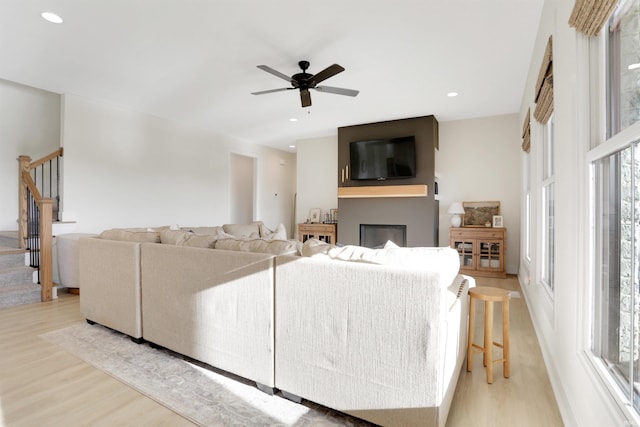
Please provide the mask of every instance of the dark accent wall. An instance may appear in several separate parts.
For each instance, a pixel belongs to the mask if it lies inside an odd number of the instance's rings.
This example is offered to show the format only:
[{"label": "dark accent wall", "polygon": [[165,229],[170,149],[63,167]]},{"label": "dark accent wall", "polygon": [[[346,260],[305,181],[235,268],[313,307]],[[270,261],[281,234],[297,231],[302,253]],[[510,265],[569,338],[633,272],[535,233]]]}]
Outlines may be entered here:
[{"label": "dark accent wall", "polygon": [[[438,123],[434,116],[419,117],[343,127],[338,128],[338,182],[340,187],[392,185],[426,184],[428,188],[428,197],[394,198],[360,198],[352,199],[338,198],[339,219],[338,226],[338,243],[356,245],[360,243],[359,232],[360,224],[380,224],[407,225],[407,247],[424,246],[438,246],[438,204],[434,197],[435,150],[438,146]],[[349,143],[353,141],[408,136],[415,135],[416,145],[416,178],[379,181],[352,181],[346,178],[346,167],[349,163]],[[341,179],[345,173],[345,180]]]}]

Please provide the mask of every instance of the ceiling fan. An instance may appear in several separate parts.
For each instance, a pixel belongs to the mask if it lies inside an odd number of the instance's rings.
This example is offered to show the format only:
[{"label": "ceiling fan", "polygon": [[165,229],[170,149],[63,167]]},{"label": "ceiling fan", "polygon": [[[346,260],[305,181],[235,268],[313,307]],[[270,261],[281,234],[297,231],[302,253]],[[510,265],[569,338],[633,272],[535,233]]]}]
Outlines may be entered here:
[{"label": "ceiling fan", "polygon": [[290,83],[292,87],[281,88],[256,92],[251,93],[254,95],[259,95],[295,89],[299,89],[302,108],[312,106],[309,89],[313,89],[321,92],[356,97],[360,91],[349,89],[326,86],[316,86],[321,82],[345,70],[341,65],[334,64],[314,75],[306,72],[310,64],[308,61],[299,61],[298,64],[302,71],[290,77],[266,65],[257,65],[258,68],[284,80]]}]

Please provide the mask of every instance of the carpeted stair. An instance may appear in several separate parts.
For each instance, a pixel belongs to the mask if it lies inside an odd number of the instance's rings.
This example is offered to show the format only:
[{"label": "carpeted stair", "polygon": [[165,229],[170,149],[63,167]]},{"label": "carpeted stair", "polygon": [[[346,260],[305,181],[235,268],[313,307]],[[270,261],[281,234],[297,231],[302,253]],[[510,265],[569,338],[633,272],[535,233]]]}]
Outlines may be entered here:
[{"label": "carpeted stair", "polygon": [[41,287],[37,284],[33,284],[33,275],[34,269],[26,265],[25,251],[18,248],[17,232],[0,232],[0,308],[32,303],[41,301]]}]

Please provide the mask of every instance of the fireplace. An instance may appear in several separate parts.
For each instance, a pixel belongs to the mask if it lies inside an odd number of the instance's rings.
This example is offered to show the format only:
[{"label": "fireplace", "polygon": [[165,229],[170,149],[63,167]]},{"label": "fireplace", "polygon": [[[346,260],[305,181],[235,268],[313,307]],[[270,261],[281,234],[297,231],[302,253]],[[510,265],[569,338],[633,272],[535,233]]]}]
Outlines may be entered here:
[{"label": "fireplace", "polygon": [[385,244],[389,240],[399,246],[403,247],[407,247],[406,238],[407,225],[373,224],[360,224],[360,246],[372,248],[382,248]]}]

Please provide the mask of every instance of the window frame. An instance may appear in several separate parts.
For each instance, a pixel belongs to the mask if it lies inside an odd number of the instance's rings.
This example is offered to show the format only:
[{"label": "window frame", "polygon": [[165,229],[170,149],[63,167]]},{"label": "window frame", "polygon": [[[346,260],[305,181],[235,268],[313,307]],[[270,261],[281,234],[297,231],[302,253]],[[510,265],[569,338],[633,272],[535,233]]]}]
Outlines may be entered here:
[{"label": "window frame", "polygon": [[585,199],[581,205],[588,213],[587,219],[581,224],[584,238],[581,239],[584,257],[589,261],[579,273],[580,279],[589,284],[581,295],[583,302],[579,315],[582,320],[583,329],[580,337],[581,359],[595,379],[604,386],[601,390],[603,398],[615,403],[627,419],[634,424],[640,424],[640,409],[633,408],[633,403],[629,398],[629,392],[633,386],[632,380],[628,390],[623,389],[608,366],[606,361],[592,350],[598,337],[595,337],[597,322],[597,293],[601,292],[596,288],[600,283],[598,279],[604,265],[597,251],[598,218],[596,208],[596,189],[599,184],[596,180],[597,162],[623,150],[640,140],[640,120],[617,133],[609,130],[618,113],[617,105],[609,95],[608,86],[619,84],[613,76],[609,53],[615,46],[606,33],[610,25],[608,23],[598,37],[588,38],[578,36],[578,58],[586,67],[579,67],[578,83],[585,93],[583,102],[578,102],[580,118],[587,124],[586,129],[579,129],[578,133],[584,143],[579,145],[584,160],[581,165],[585,179]]},{"label": "window frame", "polygon": [[[539,191],[539,219],[539,238],[540,246],[539,250],[540,256],[539,271],[538,273],[539,281],[548,296],[553,300],[554,292],[555,260],[555,231],[549,235],[549,231],[548,220],[549,222],[547,192],[550,187],[554,191],[552,192],[553,210],[552,221],[555,221],[555,184],[556,180],[555,175],[555,115],[553,112],[548,121],[540,127],[542,132],[541,169]],[[555,224],[552,224],[551,230],[554,230]]]},{"label": "window frame", "polygon": [[531,182],[532,182],[532,153],[523,152],[523,171],[524,176],[523,181],[523,192],[524,196],[522,209],[523,213],[522,222],[524,226],[524,231],[522,234],[521,250],[522,256],[522,260],[527,270],[530,271],[531,267],[533,248],[532,239],[533,226],[532,221],[533,198]]}]

